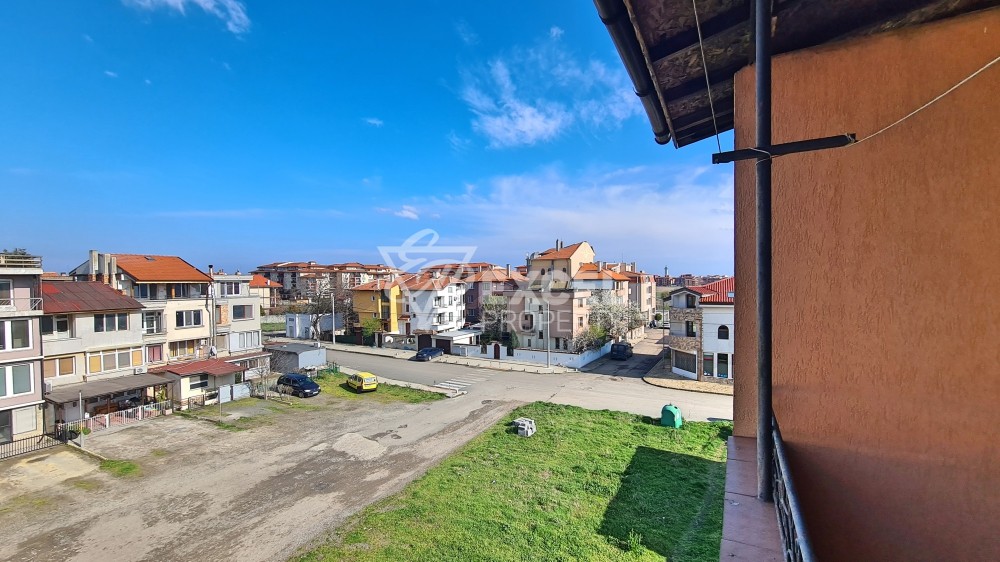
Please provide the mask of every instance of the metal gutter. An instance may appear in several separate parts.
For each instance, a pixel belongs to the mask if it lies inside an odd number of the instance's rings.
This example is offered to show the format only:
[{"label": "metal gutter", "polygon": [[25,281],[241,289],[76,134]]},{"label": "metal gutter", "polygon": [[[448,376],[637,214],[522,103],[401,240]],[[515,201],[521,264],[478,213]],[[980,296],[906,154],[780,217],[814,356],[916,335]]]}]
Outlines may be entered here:
[{"label": "metal gutter", "polygon": [[655,141],[661,145],[670,143],[671,135],[655,86],[651,77],[640,45],[623,1],[619,0],[593,0],[599,16],[606,27],[635,88],[635,93],[640,99],[653,130]]}]

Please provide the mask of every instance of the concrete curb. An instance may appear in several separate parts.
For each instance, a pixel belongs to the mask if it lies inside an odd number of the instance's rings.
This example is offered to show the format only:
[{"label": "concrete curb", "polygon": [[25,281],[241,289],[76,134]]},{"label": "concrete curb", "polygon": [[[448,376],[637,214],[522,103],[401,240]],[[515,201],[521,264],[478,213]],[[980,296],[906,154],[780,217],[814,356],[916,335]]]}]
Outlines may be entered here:
[{"label": "concrete curb", "polygon": [[78,452],[91,457],[101,462],[111,460],[101,455],[96,453],[85,449],[71,442],[64,443],[65,445],[70,448]]},{"label": "concrete curb", "polygon": [[[678,381],[673,379],[645,376],[641,378],[648,384],[662,388],[667,388],[692,392],[730,396],[734,396],[732,392],[727,392],[721,391],[722,388],[733,388],[720,385],[720,391],[717,391],[699,386],[697,387],[687,384],[683,381]],[[706,384],[715,384],[713,383],[703,383]]]}]

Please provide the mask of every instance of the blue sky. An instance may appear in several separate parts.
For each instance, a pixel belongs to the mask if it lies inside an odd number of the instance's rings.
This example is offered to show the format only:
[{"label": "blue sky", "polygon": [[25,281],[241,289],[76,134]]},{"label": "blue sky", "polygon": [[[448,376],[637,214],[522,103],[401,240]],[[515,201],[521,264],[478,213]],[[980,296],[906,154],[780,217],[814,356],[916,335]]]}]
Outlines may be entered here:
[{"label": "blue sky", "polygon": [[[441,244],[477,246],[475,260],[521,264],[526,253],[551,247],[556,239],[589,241],[604,261],[626,259],[651,272],[732,273],[732,166],[711,166],[714,138],[680,150],[657,144],[609,37],[591,2],[427,2],[394,4],[353,2],[265,2],[261,0],[19,0],[7,3],[0,24],[0,72],[5,78],[0,93],[0,190],[4,194],[0,247],[23,247],[44,257],[46,269],[64,271],[86,260],[87,250],[179,255],[203,269],[210,263],[230,271],[283,260],[383,262],[377,246],[398,245],[422,228],[437,231]],[[731,149],[732,135],[724,134],[722,147]]]}]

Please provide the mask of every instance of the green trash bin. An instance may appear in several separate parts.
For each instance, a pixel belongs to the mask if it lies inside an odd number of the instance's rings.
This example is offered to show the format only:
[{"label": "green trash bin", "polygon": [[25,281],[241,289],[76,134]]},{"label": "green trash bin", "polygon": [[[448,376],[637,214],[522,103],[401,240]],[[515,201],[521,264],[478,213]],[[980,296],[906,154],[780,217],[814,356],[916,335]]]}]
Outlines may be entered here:
[{"label": "green trash bin", "polygon": [[661,413],[661,425],[666,427],[681,428],[682,426],[682,416],[679,408],[671,404],[663,406]]}]

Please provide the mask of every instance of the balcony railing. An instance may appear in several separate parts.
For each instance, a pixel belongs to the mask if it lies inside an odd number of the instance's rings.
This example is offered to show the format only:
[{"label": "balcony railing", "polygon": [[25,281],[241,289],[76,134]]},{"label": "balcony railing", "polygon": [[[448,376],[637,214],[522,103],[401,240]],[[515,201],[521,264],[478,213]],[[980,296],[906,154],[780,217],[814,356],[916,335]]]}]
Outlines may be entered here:
[{"label": "balcony railing", "polygon": [[12,254],[0,254],[0,267],[5,268],[22,268],[26,269],[31,268],[38,269],[42,269],[42,261],[41,257],[28,255]]},{"label": "balcony railing", "polygon": [[816,558],[811,545],[797,495],[777,420],[772,416],[772,430],[774,446],[773,452],[774,462],[774,499],[777,515],[784,557],[786,561],[793,561],[814,562]]},{"label": "balcony railing", "polygon": [[39,311],[43,311],[42,298],[36,297],[19,297],[17,298],[12,298],[0,299],[0,312],[16,312]]}]

